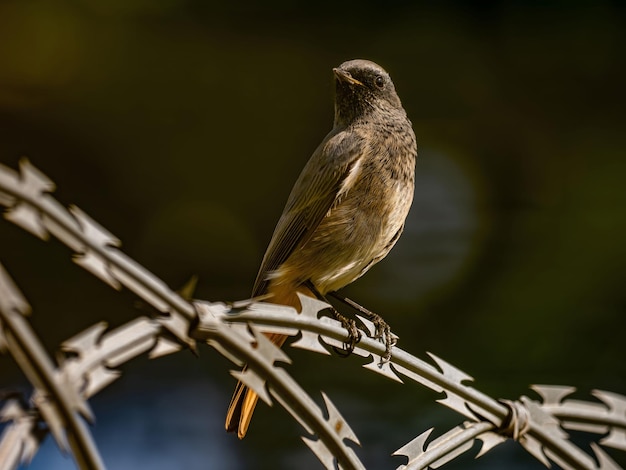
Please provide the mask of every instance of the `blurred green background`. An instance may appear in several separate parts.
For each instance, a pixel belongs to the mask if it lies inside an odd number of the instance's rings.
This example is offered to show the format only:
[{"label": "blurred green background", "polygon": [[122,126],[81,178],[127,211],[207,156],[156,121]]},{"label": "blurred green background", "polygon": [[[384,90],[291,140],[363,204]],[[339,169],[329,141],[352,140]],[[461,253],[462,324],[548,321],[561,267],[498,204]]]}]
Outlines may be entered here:
[{"label": "blurred green background", "polygon": [[[196,297],[215,301],[247,298],[270,235],[297,174],[332,124],[332,67],[356,57],[374,59],[389,71],[418,136],[417,193],[404,236],[386,260],[344,292],[384,316],[400,338],[399,346],[422,358],[429,350],[474,376],[477,388],[496,397],[516,399],[533,383],[575,385],[584,399],[593,387],[626,394],[625,297],[626,261],[626,110],[624,97],[626,30],[625,8],[618,2],[460,2],[266,2],[264,7],[243,0],[220,4],[197,0],[5,0],[0,3],[0,162],[13,168],[24,154],[57,184],[56,197],[65,204],[74,203],[123,241],[123,251],[176,288],[194,273],[200,276]],[[123,367],[124,377],[91,401],[98,419],[94,432],[109,468],[264,469],[321,467],[299,439],[300,428],[280,409],[260,406],[247,438],[242,442],[223,433],[223,417],[235,381],[227,374],[231,366],[206,346],[198,359],[186,352],[152,362],[142,358]],[[401,386],[359,368],[360,358],[342,360],[289,350],[295,362],[288,370],[317,398],[324,389],[356,431],[364,447],[357,452],[368,468],[394,468],[404,461],[388,455],[433,425],[439,435],[463,419],[434,402],[436,394],[412,384]],[[138,315],[131,294],[115,292],[71,262],[68,250],[57,242],[44,243],[5,221],[0,228],[0,258],[34,307],[33,323],[52,354],[63,340],[102,319],[117,327]],[[517,446],[507,443],[474,463],[470,454],[445,468],[543,468]],[[74,468],[48,441],[31,468]],[[0,357],[1,386],[29,389],[9,357]],[[608,451],[625,466],[624,455]]]}]

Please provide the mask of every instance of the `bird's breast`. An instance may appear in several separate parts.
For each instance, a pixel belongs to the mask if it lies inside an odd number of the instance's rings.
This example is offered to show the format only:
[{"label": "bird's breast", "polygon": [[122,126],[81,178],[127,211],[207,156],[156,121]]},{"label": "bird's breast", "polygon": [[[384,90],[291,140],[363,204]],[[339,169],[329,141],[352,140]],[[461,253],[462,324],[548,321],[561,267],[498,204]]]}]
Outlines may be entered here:
[{"label": "bird's breast", "polygon": [[394,245],[402,231],[413,198],[415,158],[416,154],[415,139],[409,124],[408,129],[404,126],[382,126],[377,129],[370,126],[361,130],[353,130],[363,143],[358,156],[340,187],[335,202],[307,241],[296,249],[272,277],[274,282],[296,285],[310,279],[322,294],[340,289],[358,278],[377,262],[384,258]]},{"label": "bird's breast", "polygon": [[401,232],[413,198],[413,179],[389,178],[390,171],[386,171],[378,164],[364,157],[352,178],[351,184],[347,187],[338,204],[333,207],[319,225],[311,239],[302,249],[303,258],[315,259],[315,267],[311,277],[314,283],[324,292],[336,290],[352,282],[363,274],[374,264],[386,256],[395,243]]}]

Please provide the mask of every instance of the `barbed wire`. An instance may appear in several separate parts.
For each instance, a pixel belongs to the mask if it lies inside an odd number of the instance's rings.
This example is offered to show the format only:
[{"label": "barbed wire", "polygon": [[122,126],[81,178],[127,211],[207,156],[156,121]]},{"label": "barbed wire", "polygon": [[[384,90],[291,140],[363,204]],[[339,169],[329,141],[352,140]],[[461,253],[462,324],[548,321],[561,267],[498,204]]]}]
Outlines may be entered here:
[{"label": "barbed wire", "polygon": [[[28,462],[35,454],[44,435],[50,431],[61,450],[70,450],[80,468],[105,468],[85,424],[93,418],[86,400],[119,378],[118,366],[145,352],[155,358],[187,348],[195,349],[197,342],[205,342],[237,365],[248,364],[246,371],[230,371],[233,376],[257,392],[265,403],[279,402],[308,432],[302,438],[326,468],[360,469],[364,467],[350,444],[359,440],[328,397],[322,393],[322,405],[318,405],[281,366],[291,362],[286,353],[269,342],[262,332],[276,332],[297,338],[290,346],[328,355],[331,347],[341,347],[349,337],[339,322],[320,314],[329,305],[302,295],[302,312],[298,316],[293,308],[250,301],[232,304],[187,300],[167,287],[162,281],[119,250],[120,241],[75,206],[66,209],[51,196],[54,184],[26,160],[21,160],[19,173],[0,164],[0,204],[7,208],[5,218],[46,241],[52,234],[74,252],[73,261],[116,289],[127,288],[162,313],[152,317],[142,316],[109,332],[105,323],[96,324],[61,345],[62,357],[58,366],[45,354],[25,317],[31,309],[5,270],[0,268],[0,350],[10,352],[35,388],[28,402],[15,396],[5,397],[0,419],[8,422],[0,439],[0,470],[16,468],[21,462]],[[514,401],[494,399],[470,386],[472,377],[431,353],[428,363],[394,346],[390,362],[381,361],[386,346],[370,337],[362,337],[353,354],[370,359],[364,368],[399,382],[412,381],[446,396],[438,402],[462,415],[466,421],[431,441],[432,428],[422,433],[392,454],[409,460],[401,469],[437,468],[471,449],[475,440],[483,442],[478,457],[510,438],[518,442],[545,466],[555,463],[563,468],[606,469],[620,468],[600,446],[626,450],[626,397],[611,392],[593,391],[598,403],[567,399],[575,388],[558,386],[533,386],[541,401],[524,396]],[[564,428],[605,435],[598,444],[592,443],[593,457],[570,442]],[[367,319],[358,317],[373,337],[374,327]]]}]

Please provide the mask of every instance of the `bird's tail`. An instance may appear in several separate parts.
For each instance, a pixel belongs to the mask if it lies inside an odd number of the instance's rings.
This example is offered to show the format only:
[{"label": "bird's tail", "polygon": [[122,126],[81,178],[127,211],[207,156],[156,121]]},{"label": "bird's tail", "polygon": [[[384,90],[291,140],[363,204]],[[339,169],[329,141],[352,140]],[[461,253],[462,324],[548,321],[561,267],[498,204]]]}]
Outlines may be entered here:
[{"label": "bird's tail", "polygon": [[[227,432],[237,432],[238,439],[243,439],[246,434],[255,408],[258,400],[258,394],[243,384],[242,382],[238,382],[237,384],[227,412],[225,427]],[[300,312],[301,308],[297,293],[298,291],[310,296],[314,297],[314,295],[309,289],[302,287],[295,289],[273,289],[271,285],[269,291],[271,296],[268,300],[275,303],[292,306]],[[267,333],[266,335],[270,341],[280,347],[284,344],[287,336],[275,333]]]}]

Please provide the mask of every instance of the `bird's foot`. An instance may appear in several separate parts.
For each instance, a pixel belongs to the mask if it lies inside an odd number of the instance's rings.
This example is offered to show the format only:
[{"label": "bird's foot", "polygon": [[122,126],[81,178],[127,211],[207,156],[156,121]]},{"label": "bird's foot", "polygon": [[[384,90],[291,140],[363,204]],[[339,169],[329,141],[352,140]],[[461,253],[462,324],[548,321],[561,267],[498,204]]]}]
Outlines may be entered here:
[{"label": "bird's foot", "polygon": [[332,347],[338,355],[342,357],[348,357],[353,351],[356,345],[361,339],[362,335],[354,319],[350,319],[342,315],[335,308],[330,308],[334,318],[340,322],[344,328],[348,331],[349,339],[344,343],[342,348]]},{"label": "bird's foot", "polygon": [[397,341],[397,336],[392,335],[390,327],[383,319],[381,316],[373,312],[350,299],[336,292],[332,292],[329,294],[351,307],[371,321],[375,328],[374,334],[371,338],[380,340],[385,346],[385,352],[381,357],[380,367],[391,359],[391,351]]},{"label": "bird's foot", "polygon": [[379,365],[389,362],[391,358],[391,350],[396,345],[397,339],[391,332],[390,326],[387,323],[380,315],[369,311],[367,312],[363,312],[367,317],[374,324],[375,330],[374,334],[372,338],[380,340],[385,346],[385,352],[381,357],[381,361]]}]

